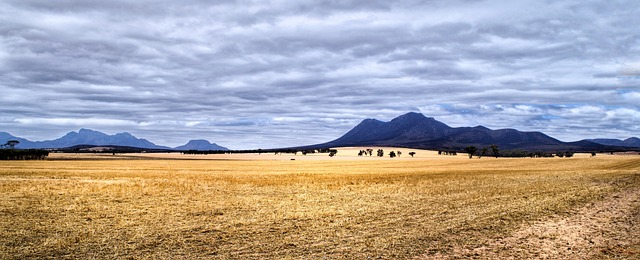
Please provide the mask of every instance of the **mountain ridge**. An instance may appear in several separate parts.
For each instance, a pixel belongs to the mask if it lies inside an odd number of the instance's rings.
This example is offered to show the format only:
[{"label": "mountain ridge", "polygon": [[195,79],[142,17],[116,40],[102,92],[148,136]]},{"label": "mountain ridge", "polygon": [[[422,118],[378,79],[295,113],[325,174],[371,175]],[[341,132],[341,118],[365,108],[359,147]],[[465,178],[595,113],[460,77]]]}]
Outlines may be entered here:
[{"label": "mountain ridge", "polygon": [[580,151],[594,151],[615,149],[620,147],[596,143],[585,140],[574,142],[564,142],[549,136],[541,132],[525,132],[514,129],[499,129],[493,130],[481,125],[473,127],[451,127],[431,117],[427,117],[420,113],[410,112],[385,122],[374,119],[366,119],[339,138],[325,143],[307,146],[311,148],[345,147],[350,146],[388,146],[437,150],[446,149],[461,150],[468,146],[485,147],[497,145],[502,149],[513,150],[517,149],[547,151],[565,150]]},{"label": "mountain ridge", "polygon": [[[198,150],[205,147],[210,148],[204,150],[229,150],[226,148],[202,139],[196,140],[190,140],[187,144],[174,148],[157,145],[146,139],[138,138],[127,132],[123,132],[110,135],[97,131],[85,128],[81,128],[78,132],[72,131],[59,138],[53,140],[37,141],[31,141],[24,138],[14,136],[5,132],[0,132],[0,142],[5,143],[9,140],[18,140],[20,143],[15,147],[21,149],[42,149],[46,148],[55,149],[65,148],[84,145],[136,147],[137,148],[163,150],[180,150],[191,143],[191,148],[186,150]],[[207,146],[203,143],[205,142],[209,145]],[[201,146],[194,146],[198,144]]]}]

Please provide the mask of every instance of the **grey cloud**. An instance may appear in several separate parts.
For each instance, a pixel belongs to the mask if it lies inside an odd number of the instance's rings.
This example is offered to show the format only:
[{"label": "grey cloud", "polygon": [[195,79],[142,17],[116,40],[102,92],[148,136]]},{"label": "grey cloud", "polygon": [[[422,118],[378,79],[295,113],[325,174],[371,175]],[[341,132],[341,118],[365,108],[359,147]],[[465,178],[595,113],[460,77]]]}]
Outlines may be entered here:
[{"label": "grey cloud", "polygon": [[434,80],[471,80],[480,78],[474,71],[470,71],[466,70],[460,68],[454,64],[449,64],[442,62],[444,63],[430,64],[424,64],[413,66],[403,69],[406,74],[418,77],[423,78]]},{"label": "grey cloud", "polygon": [[618,108],[598,106],[582,105],[561,106],[557,105],[545,105],[513,104],[515,105],[447,106],[430,106],[422,110],[426,115],[431,111],[437,111],[434,116],[438,119],[451,119],[452,124],[469,125],[482,124],[491,128],[515,128],[527,131],[540,131],[540,128],[546,128],[544,132],[554,137],[567,141],[577,140],[571,131],[578,132],[583,135],[592,136],[598,133],[622,139],[621,132],[637,131],[638,127],[624,121],[637,120],[637,118],[629,118],[630,114],[639,113],[640,109],[626,109],[622,111]]},{"label": "grey cloud", "polygon": [[[634,26],[640,22],[634,11],[640,7],[635,1],[601,2],[568,1],[553,3],[534,1],[503,2],[495,1],[274,1],[78,1],[10,0],[0,3],[0,99],[0,128],[18,135],[23,131],[34,137],[75,129],[76,125],[63,126],[68,120],[103,118],[113,125],[86,125],[105,131],[125,130],[165,145],[180,145],[190,136],[207,138],[231,148],[300,145],[336,138],[364,118],[387,120],[408,111],[430,106],[445,123],[464,125],[485,124],[491,127],[520,127],[524,130],[548,130],[564,138],[594,137],[581,126],[590,125],[611,137],[637,134],[638,118],[628,115],[638,110],[637,78],[640,37]],[[571,113],[576,106],[601,108],[597,114]]]}]

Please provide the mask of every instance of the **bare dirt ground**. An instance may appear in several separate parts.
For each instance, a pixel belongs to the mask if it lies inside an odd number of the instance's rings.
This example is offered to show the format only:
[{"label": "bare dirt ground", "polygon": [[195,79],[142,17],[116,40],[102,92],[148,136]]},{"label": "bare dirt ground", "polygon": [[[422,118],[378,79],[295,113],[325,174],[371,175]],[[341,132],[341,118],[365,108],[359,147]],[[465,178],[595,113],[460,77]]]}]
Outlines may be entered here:
[{"label": "bare dirt ground", "polygon": [[525,258],[552,259],[640,259],[640,186],[636,188],[617,193],[609,197],[576,210],[565,216],[557,216],[525,225],[507,237],[486,241],[485,246],[474,248],[455,247],[452,254],[423,255],[417,259],[449,259],[464,258],[487,259],[521,259]]}]

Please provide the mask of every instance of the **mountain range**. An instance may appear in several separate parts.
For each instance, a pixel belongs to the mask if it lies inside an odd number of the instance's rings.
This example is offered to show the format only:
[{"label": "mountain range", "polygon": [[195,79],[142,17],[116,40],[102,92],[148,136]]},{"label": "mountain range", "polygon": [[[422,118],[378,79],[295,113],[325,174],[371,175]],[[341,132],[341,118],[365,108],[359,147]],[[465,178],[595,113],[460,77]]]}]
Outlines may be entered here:
[{"label": "mountain range", "polygon": [[126,132],[109,135],[101,132],[83,128],[77,132],[73,131],[55,140],[39,141],[31,141],[23,138],[17,137],[5,132],[0,132],[0,143],[4,144],[9,140],[16,140],[20,142],[16,147],[21,149],[40,148],[64,148],[81,145],[96,145],[132,147],[148,149],[171,150],[229,150],[225,148],[214,143],[210,143],[205,140],[190,140],[187,144],[173,148],[157,145],[145,139],[138,138]]},{"label": "mountain range", "polygon": [[[540,132],[524,132],[513,129],[501,129],[493,130],[483,126],[467,127],[451,127],[431,117],[427,117],[420,113],[410,112],[385,122],[374,119],[366,119],[338,139],[328,142],[309,146],[295,147],[295,149],[311,149],[341,147],[387,146],[439,150],[445,149],[454,150],[461,150],[468,146],[485,147],[496,145],[503,150],[554,151],[562,150],[579,151],[611,151],[640,148],[640,139],[633,137],[625,140],[611,139],[590,139],[574,142],[563,142]],[[16,147],[24,149],[33,148],[64,148],[81,145],[133,147],[147,149],[170,150],[228,150],[228,149],[205,140],[191,140],[187,144],[173,148],[157,145],[145,139],[138,138],[126,132],[110,135],[101,132],[88,129],[81,129],[77,132],[70,132],[58,139],[45,141],[31,141],[23,138],[17,137],[5,132],[0,132],[0,145],[10,140],[16,140],[20,142]]]},{"label": "mountain range", "polygon": [[589,139],[585,140],[588,141],[605,145],[615,146],[634,147],[640,147],[640,138],[634,137],[632,137],[624,140],[616,139]]},{"label": "mountain range", "polygon": [[624,147],[640,147],[640,144],[634,143],[637,138],[631,138],[624,141],[603,143],[597,140],[610,140],[606,139],[585,140],[574,142],[563,142],[540,132],[524,132],[513,129],[503,129],[493,130],[483,126],[469,127],[451,127],[430,117],[426,117],[419,113],[411,112],[385,122],[374,119],[366,119],[338,139],[325,143],[307,146],[309,148],[321,148],[354,146],[358,147],[367,146],[387,146],[438,150],[442,149],[461,150],[468,146],[485,147],[497,144],[501,149],[512,150],[518,149],[523,150],[548,151],[566,150],[579,151],[599,151],[618,150]]}]

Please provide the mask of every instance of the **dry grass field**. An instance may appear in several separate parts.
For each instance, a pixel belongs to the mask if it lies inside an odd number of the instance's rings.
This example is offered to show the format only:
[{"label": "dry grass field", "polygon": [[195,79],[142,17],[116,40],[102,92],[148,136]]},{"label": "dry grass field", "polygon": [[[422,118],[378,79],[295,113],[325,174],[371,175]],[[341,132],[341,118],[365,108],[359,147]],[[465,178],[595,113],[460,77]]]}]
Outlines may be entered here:
[{"label": "dry grass field", "polygon": [[0,259],[45,258],[104,258],[155,259],[159,258],[270,259],[313,259],[504,258],[640,258],[640,156],[578,155],[573,158],[515,159],[497,158],[468,159],[465,155],[439,156],[427,151],[418,151],[416,158],[410,158],[405,148],[401,158],[359,158],[353,149],[345,149],[333,158],[323,155],[203,155],[199,156],[142,154],[134,155],[67,155],[53,154],[45,161],[0,161]]}]

